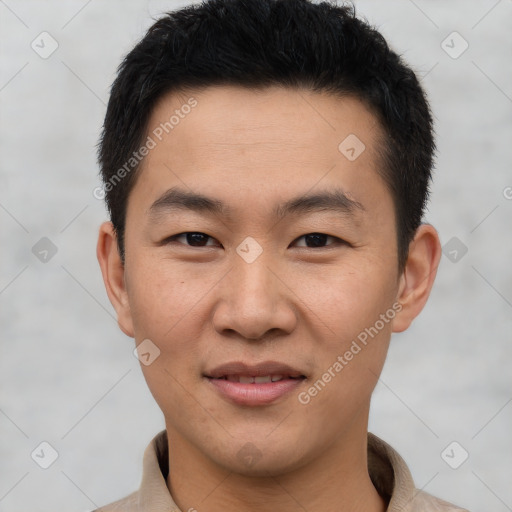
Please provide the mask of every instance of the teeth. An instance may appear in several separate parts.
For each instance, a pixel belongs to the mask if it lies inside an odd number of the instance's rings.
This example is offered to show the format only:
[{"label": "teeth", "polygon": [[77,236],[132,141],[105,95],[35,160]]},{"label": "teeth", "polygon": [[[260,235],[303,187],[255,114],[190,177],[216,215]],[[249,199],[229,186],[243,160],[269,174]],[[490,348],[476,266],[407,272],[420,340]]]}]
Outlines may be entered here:
[{"label": "teeth", "polygon": [[[274,382],[282,380],[284,376],[280,374],[275,375],[257,376],[256,377],[240,375],[228,375],[220,378],[231,382],[235,382],[239,383],[248,384],[259,383],[257,384]],[[291,376],[287,378],[292,378]]]},{"label": "teeth", "polygon": [[271,377],[270,375],[268,376],[259,376],[254,378],[254,382],[257,383],[267,383],[271,382]]}]

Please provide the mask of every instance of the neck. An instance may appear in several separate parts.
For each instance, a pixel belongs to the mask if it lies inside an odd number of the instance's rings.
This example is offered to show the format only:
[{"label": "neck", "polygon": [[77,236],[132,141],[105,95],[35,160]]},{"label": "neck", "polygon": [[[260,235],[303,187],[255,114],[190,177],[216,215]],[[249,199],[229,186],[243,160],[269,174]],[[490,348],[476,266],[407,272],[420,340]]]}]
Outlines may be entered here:
[{"label": "neck", "polygon": [[238,474],[213,462],[168,426],[167,433],[169,444],[169,471],[167,485],[174,500],[183,512],[207,510],[213,512],[239,511],[248,512],[270,512],[279,507],[280,512],[294,512],[301,509],[310,512],[385,512],[387,505],[373,485],[368,473],[366,429],[357,429],[361,432],[356,439],[351,435],[340,437],[323,453],[304,465],[286,473],[255,477]]}]

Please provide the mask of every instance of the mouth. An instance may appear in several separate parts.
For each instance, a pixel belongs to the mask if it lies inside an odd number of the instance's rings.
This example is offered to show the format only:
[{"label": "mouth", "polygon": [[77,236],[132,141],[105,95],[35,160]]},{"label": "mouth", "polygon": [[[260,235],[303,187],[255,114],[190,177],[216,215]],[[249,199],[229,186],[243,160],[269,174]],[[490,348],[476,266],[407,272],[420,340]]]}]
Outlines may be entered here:
[{"label": "mouth", "polygon": [[283,380],[292,379],[296,380],[297,379],[306,378],[303,376],[299,376],[295,377],[288,375],[281,374],[273,375],[254,376],[248,375],[243,375],[231,374],[229,375],[223,376],[216,379],[217,380],[226,380],[232,382],[236,382],[244,384],[261,384],[273,382],[278,382]]},{"label": "mouth", "polygon": [[299,370],[288,365],[272,361],[268,361],[257,365],[251,365],[241,362],[231,362],[217,367],[203,375],[221,397],[236,405],[255,406],[269,404],[287,395],[303,383],[306,379],[306,375]]}]

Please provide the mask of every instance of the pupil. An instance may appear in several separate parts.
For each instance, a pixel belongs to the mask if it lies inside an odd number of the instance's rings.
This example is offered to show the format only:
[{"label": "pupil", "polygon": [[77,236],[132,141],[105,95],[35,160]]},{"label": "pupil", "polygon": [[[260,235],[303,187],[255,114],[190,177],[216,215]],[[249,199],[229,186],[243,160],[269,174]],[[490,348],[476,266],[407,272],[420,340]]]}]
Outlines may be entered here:
[{"label": "pupil", "polygon": [[313,245],[314,247],[318,247],[324,244],[325,244],[327,236],[326,234],[308,234],[310,235],[306,235],[306,242],[309,238],[309,240],[313,240]]},{"label": "pupil", "polygon": [[204,241],[205,237],[205,235],[200,233],[188,233],[187,236],[187,241],[190,245],[194,245],[196,241],[199,245],[202,245],[200,241]]}]

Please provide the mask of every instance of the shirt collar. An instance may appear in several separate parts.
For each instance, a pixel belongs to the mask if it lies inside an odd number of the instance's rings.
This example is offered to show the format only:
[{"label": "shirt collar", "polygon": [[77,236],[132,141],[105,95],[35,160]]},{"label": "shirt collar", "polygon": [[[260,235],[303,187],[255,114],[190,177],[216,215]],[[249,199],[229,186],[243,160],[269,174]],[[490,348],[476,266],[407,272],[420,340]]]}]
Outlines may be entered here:
[{"label": "shirt collar", "polygon": [[[405,462],[393,448],[375,435],[368,433],[368,469],[372,482],[378,491],[388,503],[387,512],[407,512],[417,493],[411,474]],[[143,461],[143,475],[141,485],[137,497],[137,507],[138,511],[164,512],[181,512],[170,494],[166,484],[166,480],[168,473],[168,442],[165,430],[156,435],[145,451]]]}]

